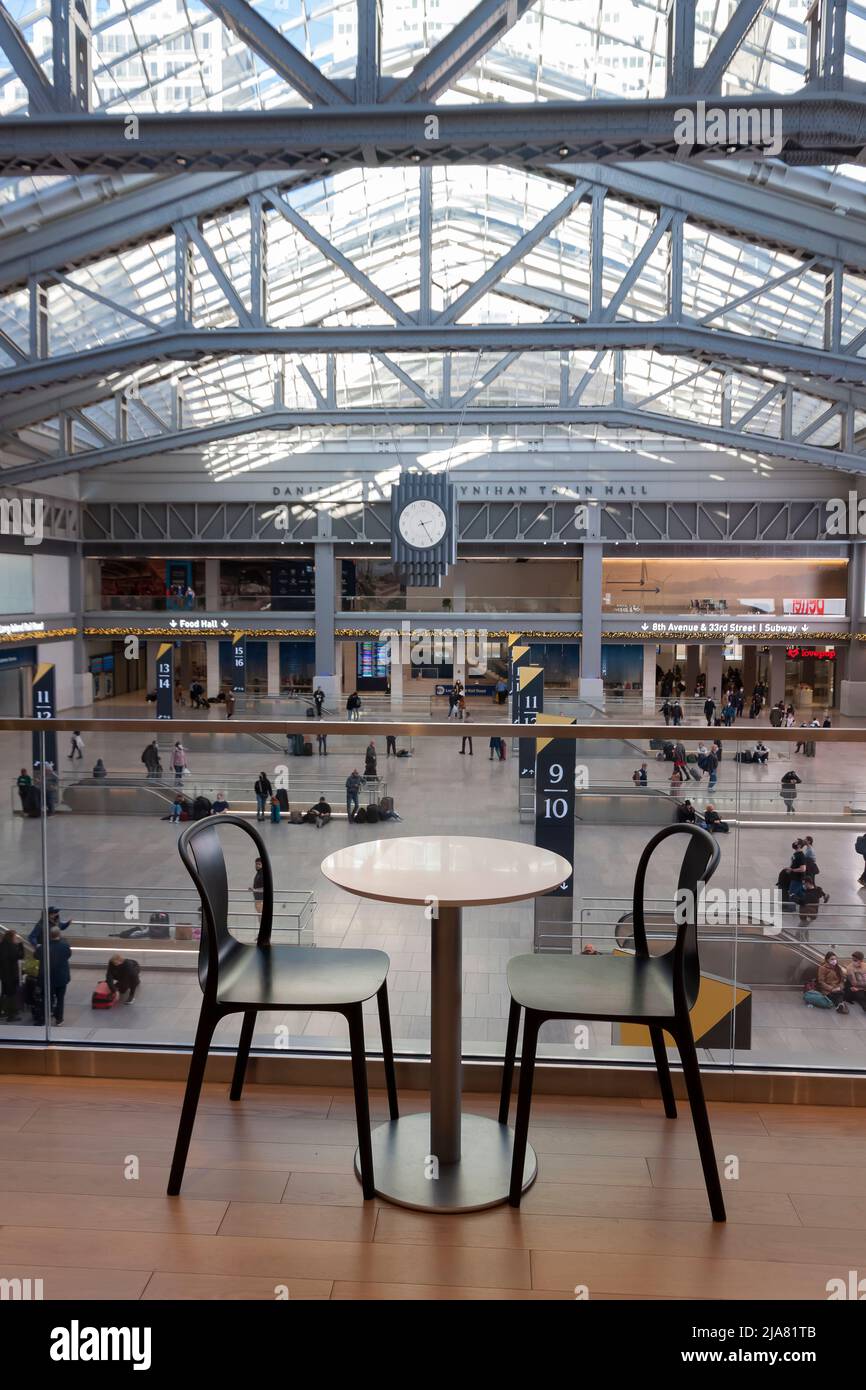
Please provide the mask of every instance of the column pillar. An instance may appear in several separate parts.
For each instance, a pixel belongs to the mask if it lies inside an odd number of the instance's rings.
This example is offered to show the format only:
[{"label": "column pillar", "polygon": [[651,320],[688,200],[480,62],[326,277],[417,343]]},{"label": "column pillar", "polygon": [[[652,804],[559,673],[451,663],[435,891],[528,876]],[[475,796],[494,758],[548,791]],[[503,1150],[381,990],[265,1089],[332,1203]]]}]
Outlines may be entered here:
[{"label": "column pillar", "polygon": [[707,644],[704,649],[706,660],[706,687],[707,695],[712,697],[718,706],[721,701],[721,695],[723,660],[723,648],[719,645]]},{"label": "column pillar", "polygon": [[151,694],[156,692],[156,653],[160,644],[160,639],[147,639],[146,644],[145,656],[146,658],[146,693]]},{"label": "column pillar", "polygon": [[[84,636],[77,636],[72,640],[73,660],[72,689],[72,705],[76,708],[89,705],[92,700],[93,689],[86,643]],[[86,573],[85,562],[79,552],[69,558],[69,596],[70,608],[79,631],[83,633],[85,604]]]},{"label": "column pillar", "polygon": [[319,512],[320,535],[316,542],[315,557],[315,663],[314,688],[321,687],[328,701],[338,700],[341,690],[340,675],[337,668],[337,657],[335,631],[335,618],[337,594],[336,564],[333,541],[330,537],[330,513]]},{"label": "column pillar", "polygon": [[279,640],[268,640],[267,645],[267,696],[280,696],[280,673]]},{"label": "column pillar", "polygon": [[220,579],[220,561],[216,558],[206,558],[205,563],[205,607],[208,612],[218,612],[221,604]]},{"label": "column pillar", "polygon": [[864,608],[866,581],[866,542],[852,542],[849,548],[849,560],[847,574],[847,613],[852,632],[856,630],[864,620]]},{"label": "column pillar", "polygon": [[770,650],[770,684],[769,701],[771,706],[785,699],[785,677],[786,649],[784,645],[773,645]]},{"label": "column pillar", "polygon": [[743,644],[743,662],[742,671],[743,689],[749,696],[757,681],[757,647],[753,644]]},{"label": "column pillar", "polygon": [[220,692],[220,663],[219,640],[207,640],[205,644],[206,648],[206,694],[208,699],[212,699]]},{"label": "column pillar", "polygon": [[[603,684],[601,674],[601,660],[603,545],[600,539],[586,539],[583,544],[583,558],[581,580],[581,599],[582,631],[580,657],[579,696],[600,699],[603,695]],[[599,523],[598,508],[591,508],[588,529],[598,531]]]},{"label": "column pillar", "polygon": [[694,695],[700,668],[700,648],[698,644],[691,643],[687,647],[687,654],[685,675],[686,689],[686,695],[690,697]]},{"label": "column pillar", "polygon": [[643,675],[642,692],[643,704],[653,706],[656,698],[656,680],[657,652],[655,643],[644,643],[643,648]]}]

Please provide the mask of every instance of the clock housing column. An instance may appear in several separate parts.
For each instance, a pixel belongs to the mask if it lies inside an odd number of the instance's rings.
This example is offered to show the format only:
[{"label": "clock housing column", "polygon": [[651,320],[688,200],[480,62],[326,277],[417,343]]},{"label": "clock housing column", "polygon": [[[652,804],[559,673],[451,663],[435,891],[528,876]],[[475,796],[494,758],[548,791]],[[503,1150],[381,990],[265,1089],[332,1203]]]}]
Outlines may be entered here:
[{"label": "clock housing column", "polygon": [[330,513],[323,510],[318,512],[318,532],[315,551],[315,664],[314,689],[321,688],[328,702],[337,699],[341,692],[341,678],[338,672],[335,631],[336,601],[337,594],[335,549],[332,537]]}]

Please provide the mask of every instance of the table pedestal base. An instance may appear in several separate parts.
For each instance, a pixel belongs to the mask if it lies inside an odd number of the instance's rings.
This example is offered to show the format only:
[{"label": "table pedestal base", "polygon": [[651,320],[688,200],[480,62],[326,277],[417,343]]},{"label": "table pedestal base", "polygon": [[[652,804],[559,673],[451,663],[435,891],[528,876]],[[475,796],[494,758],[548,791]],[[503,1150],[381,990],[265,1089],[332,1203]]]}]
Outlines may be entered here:
[{"label": "table pedestal base", "polygon": [[[471,1114],[463,1114],[461,1122],[461,1160],[457,1163],[439,1165],[438,1176],[431,1176],[432,1163],[429,1158],[431,1145],[429,1112],[407,1116],[379,1127],[372,1132],[372,1145],[376,1195],[396,1204],[414,1209],[450,1213],[483,1209],[503,1203],[508,1198],[514,1137],[513,1130],[491,1119]],[[532,1147],[527,1146],[523,1183],[524,1192],[537,1176],[537,1159]],[[355,1170],[358,1176],[359,1166],[356,1153]]]}]

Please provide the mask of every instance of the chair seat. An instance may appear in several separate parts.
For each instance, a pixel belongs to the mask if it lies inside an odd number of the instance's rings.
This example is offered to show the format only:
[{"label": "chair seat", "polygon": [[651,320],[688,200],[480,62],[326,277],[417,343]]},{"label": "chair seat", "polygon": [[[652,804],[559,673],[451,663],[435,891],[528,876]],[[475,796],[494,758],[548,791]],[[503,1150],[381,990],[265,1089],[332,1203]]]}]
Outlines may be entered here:
[{"label": "chair seat", "polygon": [[670,965],[668,959],[610,955],[580,956],[526,954],[510,959],[507,968],[508,987],[515,1002],[525,1008],[548,1015],[559,1014],[571,1018],[605,1020],[673,1020],[674,1002]]},{"label": "chair seat", "polygon": [[376,994],[385,980],[389,966],[389,958],[384,952],[368,949],[355,950],[273,945],[267,948],[239,943],[220,964],[218,1003],[224,1005],[276,1009],[334,1008],[363,1002]]}]

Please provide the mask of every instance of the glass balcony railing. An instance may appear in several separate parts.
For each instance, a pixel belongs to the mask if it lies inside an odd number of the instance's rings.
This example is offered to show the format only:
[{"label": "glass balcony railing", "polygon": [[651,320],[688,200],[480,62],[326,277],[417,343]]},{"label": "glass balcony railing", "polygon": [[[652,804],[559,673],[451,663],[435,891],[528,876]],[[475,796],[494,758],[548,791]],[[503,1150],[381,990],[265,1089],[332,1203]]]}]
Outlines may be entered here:
[{"label": "glass balcony railing", "polygon": [[[168,597],[164,595],[110,594],[95,597],[88,605],[88,611],[112,612],[117,611],[163,612],[208,611],[208,606],[205,597],[201,595],[183,599]],[[240,611],[245,612],[273,611],[288,612],[312,612],[316,603],[313,595],[294,595],[290,596],[266,594],[232,595],[222,594],[216,606],[209,611],[218,612]]]},{"label": "glass balcony railing", "polygon": [[[426,1056],[430,1038],[430,927],[423,910],[350,897],[322,876],[320,863],[331,850],[366,839],[449,833],[533,843],[544,818],[544,783],[535,784],[535,760],[518,757],[519,741],[534,749],[533,731],[508,723],[508,709],[478,697],[462,722],[408,692],[403,699],[365,699],[360,723],[348,724],[330,704],[323,720],[308,720],[294,701],[243,702],[230,726],[220,711],[186,712],[170,723],[126,717],[106,704],[99,717],[51,721],[0,720],[0,757],[8,791],[0,825],[5,853],[0,896],[0,935],[21,946],[20,984],[2,1000],[0,1037],[13,1044],[185,1048],[191,1045],[200,999],[196,968],[201,926],[197,897],[177,855],[178,817],[208,813],[217,799],[258,824],[273,861],[277,932],[290,945],[379,946],[391,957],[390,994],[395,1044],[402,1055]],[[563,804],[574,871],[574,895],[465,911],[463,1041],[466,1058],[501,1058],[508,1014],[507,962],[520,952],[627,952],[633,949],[631,886],[640,852],[657,830],[693,816],[716,834],[722,857],[698,916],[703,991],[695,1017],[703,1066],[860,1072],[866,1068],[866,976],[866,857],[856,848],[866,830],[866,728],[773,730],[765,717],[710,731],[690,712],[678,730],[637,718],[626,722],[549,690],[548,713],[565,713],[575,724],[550,726],[544,736],[575,743],[576,773]],[[579,1051],[572,1025],[552,1022],[542,1034],[541,1056],[576,1065],[652,1065],[652,1048],[640,1032],[592,1024]],[[673,942],[679,847],[667,839],[646,885],[650,950],[662,952]],[[347,1043],[339,1018],[299,1011],[284,1016],[280,1051],[343,1052]],[[245,846],[234,844],[228,857],[231,929],[245,940],[256,930],[252,857]],[[94,1010],[92,992],[117,955],[139,962],[141,983],[129,1006]],[[71,979],[59,1004],[40,968],[48,917],[71,948]],[[280,817],[258,802],[255,785],[263,772],[277,795]],[[258,1050],[275,1048],[273,1020],[262,1016],[253,1041]],[[364,816],[349,815],[345,782],[356,769],[361,779],[357,804]],[[162,772],[150,777],[141,755],[157,739]],[[73,726],[83,734],[84,758],[72,760],[68,736]],[[320,826],[309,811],[324,798],[332,815]],[[230,1019],[216,1046],[232,1047],[238,1028]],[[188,769],[178,777],[172,759],[180,741]],[[375,1008],[368,1015],[370,1047],[378,1038]],[[98,757],[108,776],[90,775]],[[42,743],[34,767],[33,729]]]},{"label": "glass balcony railing", "polygon": [[461,599],[432,592],[407,595],[368,595],[342,596],[342,611],[359,613],[399,611],[404,612],[444,612],[509,614],[514,613],[561,613],[576,617],[580,612],[580,600],[574,595],[506,595],[498,596],[468,595]]}]

